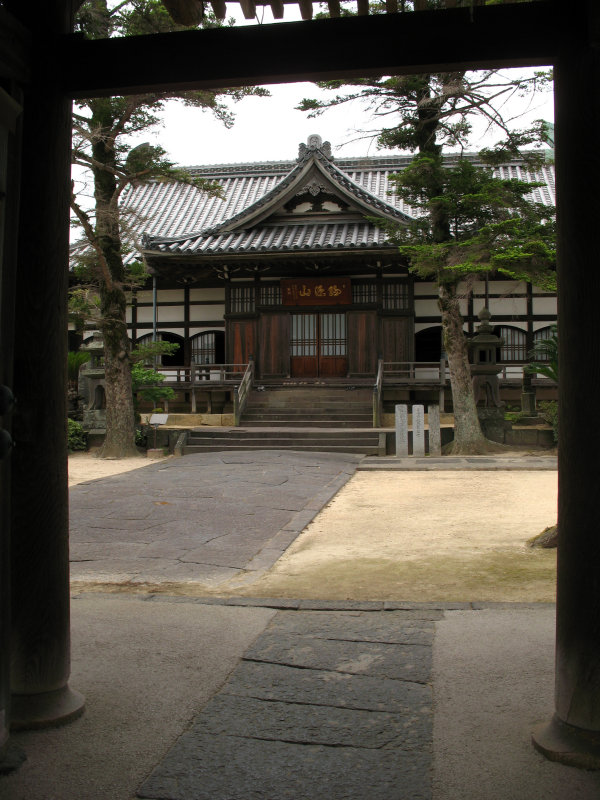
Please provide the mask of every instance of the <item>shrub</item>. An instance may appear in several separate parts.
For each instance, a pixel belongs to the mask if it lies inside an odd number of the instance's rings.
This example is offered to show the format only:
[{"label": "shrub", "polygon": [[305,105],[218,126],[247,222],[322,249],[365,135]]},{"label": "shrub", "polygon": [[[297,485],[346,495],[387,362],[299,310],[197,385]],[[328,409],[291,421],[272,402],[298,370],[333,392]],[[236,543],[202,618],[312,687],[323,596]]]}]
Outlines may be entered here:
[{"label": "shrub", "polygon": [[87,435],[82,425],[74,420],[69,418],[68,421],[68,429],[67,436],[68,450],[72,452],[75,451],[83,451],[87,450]]},{"label": "shrub", "polygon": [[136,427],[135,436],[135,446],[142,448],[147,448],[147,430],[142,427]]},{"label": "shrub", "polygon": [[539,410],[539,414],[546,422],[552,426],[554,441],[558,443],[558,403],[555,401],[544,401],[539,403],[538,410]]}]

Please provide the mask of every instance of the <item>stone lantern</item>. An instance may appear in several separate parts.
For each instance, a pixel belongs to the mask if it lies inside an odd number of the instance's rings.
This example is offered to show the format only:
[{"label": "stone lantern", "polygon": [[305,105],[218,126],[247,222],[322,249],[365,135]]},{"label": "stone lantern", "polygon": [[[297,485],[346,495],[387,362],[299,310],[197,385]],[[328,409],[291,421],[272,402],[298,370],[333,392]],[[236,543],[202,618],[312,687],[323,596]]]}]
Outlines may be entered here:
[{"label": "stone lantern", "polygon": [[95,331],[90,342],[81,346],[81,350],[90,352],[90,360],[80,369],[80,394],[84,399],[83,428],[91,434],[104,434],[106,429],[105,369],[104,364],[104,344],[101,332]]},{"label": "stone lantern", "polygon": [[503,443],[505,427],[503,409],[504,403],[500,400],[498,375],[502,368],[497,362],[497,350],[503,345],[503,339],[493,334],[493,328],[490,322],[491,316],[488,308],[484,307],[478,314],[480,322],[476,333],[469,342],[469,347],[471,354],[471,371],[475,401],[478,406],[478,414],[484,435],[489,439]]}]

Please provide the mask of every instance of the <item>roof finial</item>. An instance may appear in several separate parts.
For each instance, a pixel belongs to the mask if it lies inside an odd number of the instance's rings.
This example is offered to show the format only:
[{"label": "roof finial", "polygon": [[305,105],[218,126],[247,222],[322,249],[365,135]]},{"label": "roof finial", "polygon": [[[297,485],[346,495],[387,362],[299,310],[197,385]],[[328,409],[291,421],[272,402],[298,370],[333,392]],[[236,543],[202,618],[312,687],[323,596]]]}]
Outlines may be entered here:
[{"label": "roof finial", "polygon": [[331,160],[333,159],[330,141],[323,142],[321,136],[313,134],[308,137],[307,144],[301,143],[300,142],[298,158],[299,161],[305,158],[309,155],[318,151]]}]

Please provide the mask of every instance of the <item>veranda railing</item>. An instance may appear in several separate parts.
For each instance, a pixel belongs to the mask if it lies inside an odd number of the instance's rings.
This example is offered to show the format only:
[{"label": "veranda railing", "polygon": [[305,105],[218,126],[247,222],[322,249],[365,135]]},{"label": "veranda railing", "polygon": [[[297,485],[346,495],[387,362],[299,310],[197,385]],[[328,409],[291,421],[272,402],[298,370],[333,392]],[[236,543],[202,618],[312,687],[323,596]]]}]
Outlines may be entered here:
[{"label": "veranda railing", "polygon": [[246,404],[248,396],[253,384],[254,372],[254,362],[251,357],[241,381],[234,389],[233,399],[234,401],[234,425],[239,427],[242,414]]}]

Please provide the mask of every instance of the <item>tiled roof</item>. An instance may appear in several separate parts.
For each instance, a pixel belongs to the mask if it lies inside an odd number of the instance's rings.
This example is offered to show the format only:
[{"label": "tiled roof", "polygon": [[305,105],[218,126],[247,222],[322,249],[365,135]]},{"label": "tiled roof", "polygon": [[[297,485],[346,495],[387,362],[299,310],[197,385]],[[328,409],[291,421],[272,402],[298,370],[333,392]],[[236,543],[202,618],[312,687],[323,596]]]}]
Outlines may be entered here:
[{"label": "tiled roof", "polygon": [[[245,219],[273,206],[298,177],[314,153],[302,145],[300,158],[294,162],[282,162],[199,166],[187,168],[194,176],[213,180],[221,186],[223,199],[208,196],[192,186],[176,183],[149,183],[132,189],[124,199],[134,227],[143,238],[146,252],[170,254],[235,254],[378,247],[385,246],[385,235],[373,225],[358,217],[337,222],[332,219],[294,222],[279,218],[276,224],[267,218],[243,227]],[[317,154],[319,164],[332,183],[362,210],[362,216],[384,216],[400,221],[412,215],[412,210],[391,192],[390,176],[402,170],[411,160],[411,156],[389,156],[366,158],[331,159],[326,142]],[[555,204],[554,168],[551,163],[544,164],[537,172],[530,172],[521,164],[516,162],[497,168],[498,176],[538,182],[543,186],[532,191],[532,199],[549,206]]]},{"label": "tiled roof", "polygon": [[220,254],[233,253],[240,254],[255,253],[303,251],[311,252],[338,249],[356,249],[379,248],[387,245],[386,236],[379,228],[367,222],[347,222],[342,223],[271,225],[266,225],[247,230],[226,231],[182,238],[151,240],[152,248],[164,253],[193,254]]}]

